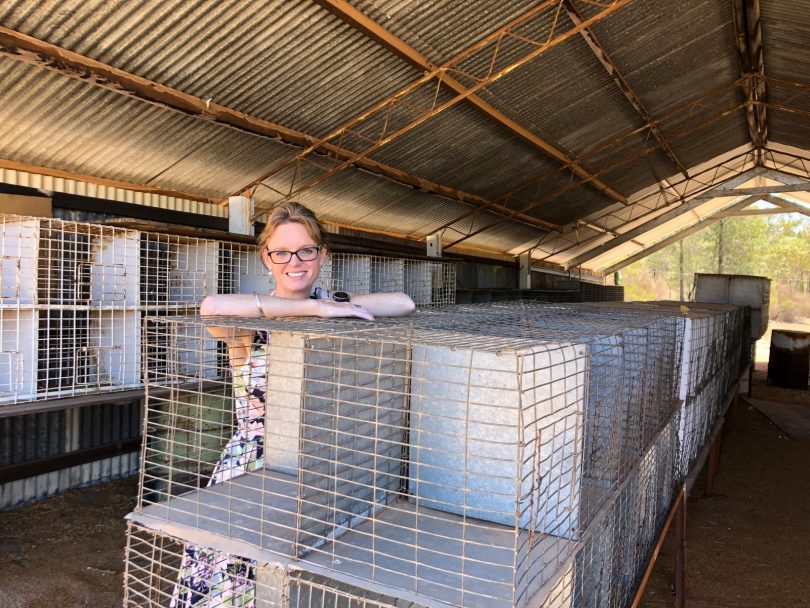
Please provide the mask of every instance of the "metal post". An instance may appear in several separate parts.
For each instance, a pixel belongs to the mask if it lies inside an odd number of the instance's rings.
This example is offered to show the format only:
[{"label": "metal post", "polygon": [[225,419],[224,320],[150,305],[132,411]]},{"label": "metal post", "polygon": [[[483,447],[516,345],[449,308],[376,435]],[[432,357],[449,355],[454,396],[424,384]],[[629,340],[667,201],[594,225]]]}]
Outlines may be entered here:
[{"label": "metal post", "polygon": [[228,207],[229,211],[229,231],[236,234],[253,235],[253,228],[251,218],[253,216],[254,200],[241,194],[240,196],[232,196],[228,198],[229,203]]},{"label": "metal post", "polygon": [[519,255],[519,289],[531,289],[531,252],[527,252]]},{"label": "metal post", "polygon": [[747,395],[750,399],[752,396],[753,372],[755,367],[756,347],[756,341],[752,340],[751,343],[751,360],[749,365],[748,374],[748,390]]},{"label": "metal post", "polygon": [[676,608],[685,608],[686,604],[686,525],[688,496],[685,494],[679,506],[676,517],[676,552],[675,575],[675,604]]},{"label": "metal post", "polygon": [[722,443],[722,434],[721,432],[716,435],[709,453],[706,487],[706,495],[709,496],[713,495],[717,470],[719,467],[720,454]]}]

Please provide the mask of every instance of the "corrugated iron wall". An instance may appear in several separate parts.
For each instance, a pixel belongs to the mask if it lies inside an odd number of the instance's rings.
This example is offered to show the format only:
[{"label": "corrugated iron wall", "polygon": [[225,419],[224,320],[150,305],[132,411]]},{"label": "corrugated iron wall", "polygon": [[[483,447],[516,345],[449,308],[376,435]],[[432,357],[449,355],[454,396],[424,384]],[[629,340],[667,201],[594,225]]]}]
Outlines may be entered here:
[{"label": "corrugated iron wall", "polygon": [[[0,510],[17,507],[76,488],[111,480],[136,473],[138,469],[142,411],[141,399],[129,402],[101,404],[72,409],[19,415],[0,419]],[[72,464],[82,458],[92,457],[92,454],[115,454],[88,462]],[[36,474],[23,473],[24,468]]]}]

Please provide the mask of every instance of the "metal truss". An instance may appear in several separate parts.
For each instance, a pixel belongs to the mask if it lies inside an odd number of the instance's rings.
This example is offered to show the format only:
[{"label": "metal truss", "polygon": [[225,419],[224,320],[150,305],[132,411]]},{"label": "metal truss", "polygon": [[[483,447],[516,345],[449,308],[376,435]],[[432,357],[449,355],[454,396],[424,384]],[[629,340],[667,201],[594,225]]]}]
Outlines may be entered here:
[{"label": "metal truss", "polygon": [[[583,28],[588,27],[612,14],[631,1],[621,0],[600,4],[603,9],[578,26],[564,30],[560,23],[563,6],[562,0],[543,2],[465,50],[441,66],[427,72],[422,77],[304,149],[292,158],[274,167],[245,188],[250,189],[262,184],[279,194],[278,199],[260,209],[254,217],[264,214],[271,206],[311,188],[409,132],[573,36]],[[472,84],[448,96],[443,88],[446,77],[459,74]],[[355,151],[350,157],[342,159],[329,154],[317,156],[316,151],[329,143],[335,143],[342,148]],[[265,182],[274,177],[272,185]],[[594,175],[586,180],[593,183]]]}]

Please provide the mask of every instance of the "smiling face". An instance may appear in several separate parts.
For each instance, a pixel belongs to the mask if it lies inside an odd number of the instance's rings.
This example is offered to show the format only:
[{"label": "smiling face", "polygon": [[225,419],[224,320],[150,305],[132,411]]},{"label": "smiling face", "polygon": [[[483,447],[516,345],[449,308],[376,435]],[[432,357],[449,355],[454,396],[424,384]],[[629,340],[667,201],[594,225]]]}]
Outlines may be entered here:
[{"label": "smiling face", "polygon": [[278,264],[271,262],[269,252],[282,250],[292,252],[309,247],[315,247],[319,245],[310,234],[305,226],[298,222],[287,222],[278,225],[265,243],[262,253],[263,260],[274,276],[276,285],[275,296],[297,299],[305,299],[309,297],[313,286],[319,276],[321,266],[324,261],[326,252],[323,246],[316,258],[310,261],[302,261],[294,254],[287,263]]}]

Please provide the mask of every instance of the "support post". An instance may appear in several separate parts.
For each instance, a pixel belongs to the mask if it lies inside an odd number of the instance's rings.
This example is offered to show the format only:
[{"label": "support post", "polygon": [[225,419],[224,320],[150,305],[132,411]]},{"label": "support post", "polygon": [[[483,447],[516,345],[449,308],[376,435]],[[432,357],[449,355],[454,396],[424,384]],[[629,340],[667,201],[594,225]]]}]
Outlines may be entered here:
[{"label": "support post", "polygon": [[718,432],[713,442],[709,453],[706,486],[706,495],[709,496],[713,495],[717,470],[719,468],[720,454],[722,443],[722,432]]},{"label": "support post", "polygon": [[426,238],[426,255],[429,257],[442,257],[442,245],[441,236],[439,232],[434,234],[430,235]]},{"label": "support post", "polygon": [[531,252],[527,252],[519,255],[519,289],[524,290],[531,289]]},{"label": "support post", "polygon": [[229,219],[229,232],[237,234],[250,235],[254,234],[253,226],[251,220],[254,209],[254,202],[252,198],[242,195],[237,196],[232,196],[228,198]]},{"label": "support post", "polygon": [[676,517],[676,552],[675,575],[675,604],[676,608],[685,608],[686,604],[686,526],[688,497],[684,493],[684,497],[679,506]]},{"label": "support post", "polygon": [[748,371],[748,384],[747,395],[750,399],[752,396],[753,374],[754,370],[756,361],[756,341],[752,340],[750,348],[751,348],[751,359]]}]

